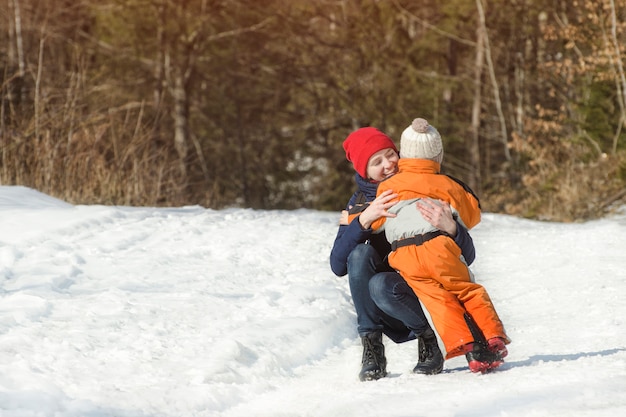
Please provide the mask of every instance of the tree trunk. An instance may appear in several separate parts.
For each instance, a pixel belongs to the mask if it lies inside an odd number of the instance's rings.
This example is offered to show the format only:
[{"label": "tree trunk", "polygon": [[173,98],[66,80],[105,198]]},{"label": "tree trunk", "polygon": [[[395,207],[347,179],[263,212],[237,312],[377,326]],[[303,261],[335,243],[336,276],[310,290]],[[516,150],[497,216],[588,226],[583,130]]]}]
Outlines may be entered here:
[{"label": "tree trunk", "polygon": [[158,25],[156,32],[156,42],[157,46],[156,53],[157,54],[154,67],[154,72],[155,82],[153,95],[154,107],[158,113],[160,111],[165,81],[165,61],[167,40],[166,39],[166,32],[165,28],[167,16],[167,9],[163,3],[157,7]]},{"label": "tree trunk", "polygon": [[479,19],[482,32],[485,49],[485,57],[488,65],[488,69],[493,91],[497,114],[500,124],[500,131],[501,141],[503,145],[503,152],[506,161],[510,161],[511,159],[510,151],[508,145],[508,134],[501,101],[498,84],[492,59],[489,39],[486,26],[485,15],[481,0],[476,0],[477,7],[479,14]]},{"label": "tree trunk", "polygon": [[614,0],[610,0],[611,12],[611,42],[615,52],[615,58],[613,64],[617,74],[616,86],[619,93],[617,98],[620,108],[620,118],[617,131],[614,136],[611,153],[615,155],[617,151],[618,140],[620,136],[622,128],[626,122],[626,77],[624,71],[620,49],[620,44],[617,35],[617,22],[615,5]]},{"label": "tree trunk", "polygon": [[23,46],[23,40],[21,28],[21,16],[19,0],[8,0],[8,7],[10,12],[8,30],[9,39],[8,52],[9,81],[6,88],[7,99],[12,109],[22,101],[24,92],[22,87],[25,73],[25,62]]},{"label": "tree trunk", "polygon": [[174,122],[175,126],[174,139],[175,148],[178,154],[180,161],[180,172],[183,177],[186,177],[186,162],[188,151],[188,137],[189,128],[188,123],[189,111],[188,96],[185,87],[185,80],[179,68],[175,69],[173,93],[174,101]]},{"label": "tree trunk", "polygon": [[472,174],[469,180],[469,186],[480,194],[481,178],[480,143],[480,137],[479,133],[482,98],[481,99],[482,78],[484,63],[484,54],[485,38],[483,17],[479,15],[479,20],[477,30],[477,38],[475,62],[474,83],[474,97],[472,109],[471,128],[470,157],[472,169]]}]

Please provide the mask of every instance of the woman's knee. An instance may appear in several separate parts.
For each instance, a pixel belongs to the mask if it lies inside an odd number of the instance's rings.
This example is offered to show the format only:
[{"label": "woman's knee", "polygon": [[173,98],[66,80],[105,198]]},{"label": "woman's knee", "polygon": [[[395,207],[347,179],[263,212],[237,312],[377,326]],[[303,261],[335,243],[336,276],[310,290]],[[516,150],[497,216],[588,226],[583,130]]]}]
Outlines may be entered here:
[{"label": "woman's knee", "polygon": [[371,263],[375,263],[375,261],[379,256],[375,249],[371,245],[367,244],[358,244],[350,253],[347,260],[349,264],[353,264],[360,265],[368,262]]},{"label": "woman's knee", "polygon": [[369,288],[372,298],[382,301],[392,298],[399,280],[403,279],[397,274],[395,273],[378,273],[371,278],[369,282]]},{"label": "woman's knee", "polygon": [[383,301],[384,300],[396,300],[405,299],[409,297],[417,299],[413,291],[400,274],[388,272],[389,273],[380,273],[373,276],[369,283],[369,288],[373,298]]},{"label": "woman's knee", "polygon": [[347,263],[350,286],[354,288],[362,288],[362,290],[368,292],[367,288],[370,278],[377,273],[376,266],[379,259],[380,259],[378,253],[370,245],[360,244],[353,249],[348,258],[348,263]]},{"label": "woman's knee", "polygon": [[374,274],[380,261],[380,257],[375,249],[371,245],[363,244],[358,244],[352,251],[348,257],[347,261],[348,273],[350,275],[354,274],[363,275],[370,275]]}]

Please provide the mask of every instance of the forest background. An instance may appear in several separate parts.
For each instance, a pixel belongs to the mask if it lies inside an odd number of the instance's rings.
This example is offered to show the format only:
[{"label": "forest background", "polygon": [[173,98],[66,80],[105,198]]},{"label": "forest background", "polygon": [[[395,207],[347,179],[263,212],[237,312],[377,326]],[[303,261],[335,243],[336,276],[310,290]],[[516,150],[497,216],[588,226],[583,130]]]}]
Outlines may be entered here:
[{"label": "forest background", "polygon": [[380,128],[396,140],[415,117],[424,117],[441,132],[445,147],[444,172],[464,180],[479,194],[484,211],[555,221],[578,221],[602,216],[626,201],[626,0],[380,0],[0,0],[0,185],[25,185],[75,204],[158,206],[202,205],[209,208],[246,207],[261,209],[294,209],[341,210],[354,189],[353,172],[343,153],[342,142],[353,129],[370,125]]}]

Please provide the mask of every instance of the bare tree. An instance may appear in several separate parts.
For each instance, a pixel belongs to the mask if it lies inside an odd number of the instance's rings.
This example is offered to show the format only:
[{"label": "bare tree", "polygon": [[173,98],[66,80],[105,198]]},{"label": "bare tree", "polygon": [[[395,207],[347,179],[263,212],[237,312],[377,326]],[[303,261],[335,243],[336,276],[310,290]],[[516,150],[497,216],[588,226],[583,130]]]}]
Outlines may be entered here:
[{"label": "bare tree", "polygon": [[474,90],[472,110],[471,127],[470,157],[473,170],[473,174],[469,181],[469,186],[480,193],[481,177],[480,140],[480,121],[482,101],[481,95],[482,87],[482,80],[485,57],[485,49],[486,25],[484,19],[484,14],[479,14],[479,17],[476,32],[477,37],[476,44],[475,60],[474,81]]},{"label": "bare tree", "polygon": [[614,136],[612,150],[612,154],[615,155],[617,148],[619,138],[623,128],[626,123],[626,77],[624,71],[620,46],[617,34],[617,16],[614,0],[610,0],[611,34],[610,43],[614,51],[614,55],[609,53],[611,59],[611,63],[614,67],[617,74],[616,85],[618,93],[617,101],[618,101],[620,109],[620,119],[618,124],[618,128]]},{"label": "bare tree", "polygon": [[500,95],[499,88],[494,66],[487,28],[486,25],[484,8],[483,7],[482,0],[476,0],[476,3],[479,16],[479,23],[481,26],[482,36],[484,44],[484,53],[488,67],[489,75],[492,87],[497,114],[500,125],[500,138],[503,145],[503,153],[506,161],[510,161],[511,157],[508,142],[508,134],[504,114],[502,108],[502,102]]},{"label": "bare tree", "polygon": [[20,0],[8,0],[8,8],[9,12],[8,21],[8,62],[9,78],[6,89],[8,102],[12,105],[23,100],[23,85],[26,68],[23,44],[22,25],[22,21],[20,5]]}]

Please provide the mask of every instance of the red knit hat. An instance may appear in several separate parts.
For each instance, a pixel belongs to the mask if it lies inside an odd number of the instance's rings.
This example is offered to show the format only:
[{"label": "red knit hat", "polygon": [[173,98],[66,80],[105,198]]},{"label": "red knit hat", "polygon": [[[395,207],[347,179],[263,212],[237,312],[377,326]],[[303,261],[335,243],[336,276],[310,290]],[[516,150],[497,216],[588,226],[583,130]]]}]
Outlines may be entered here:
[{"label": "red knit hat", "polygon": [[367,164],[372,155],[377,152],[384,149],[391,148],[398,153],[396,146],[390,138],[379,130],[373,127],[364,127],[353,132],[347,137],[343,143],[343,147],[346,153],[347,160],[351,162],[359,175],[364,178],[367,178]]}]

